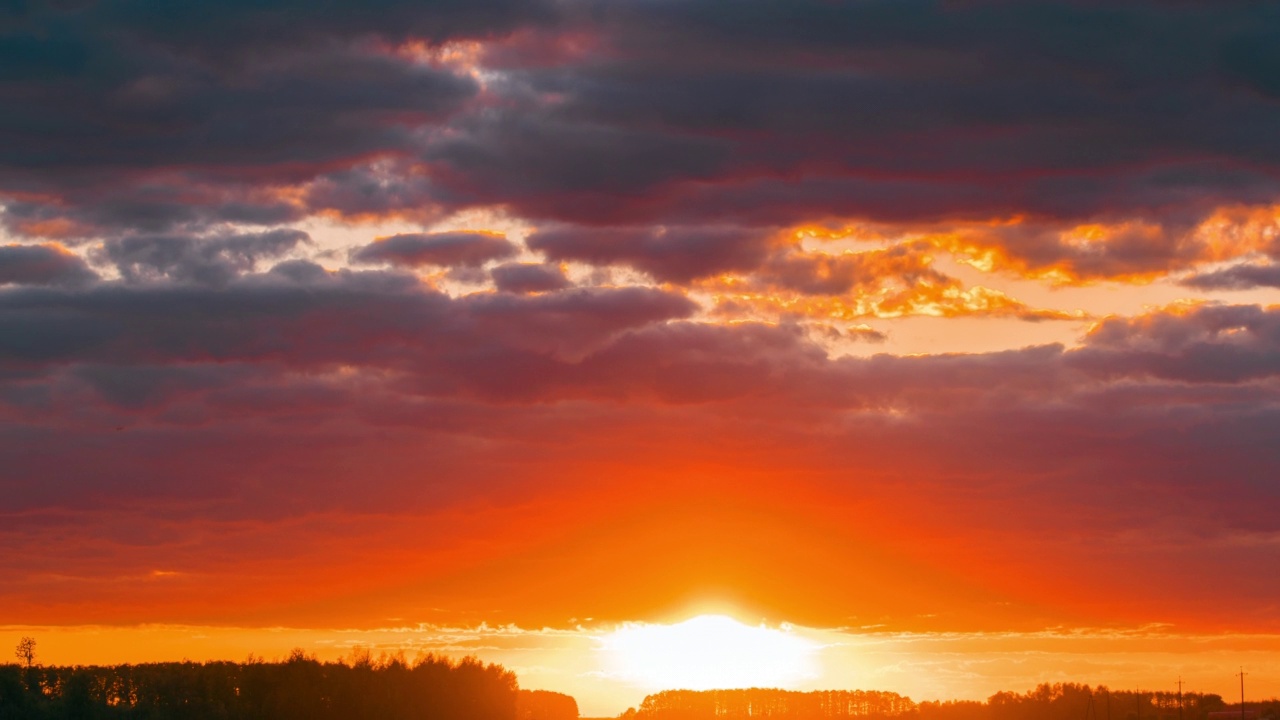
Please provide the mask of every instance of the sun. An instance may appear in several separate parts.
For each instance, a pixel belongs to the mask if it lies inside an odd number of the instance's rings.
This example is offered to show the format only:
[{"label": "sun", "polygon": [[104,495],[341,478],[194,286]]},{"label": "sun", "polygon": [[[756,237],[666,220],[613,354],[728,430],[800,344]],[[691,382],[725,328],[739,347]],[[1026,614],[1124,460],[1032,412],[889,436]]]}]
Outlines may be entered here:
[{"label": "sun", "polygon": [[601,639],[607,672],[613,676],[646,689],[686,689],[695,690],[760,687],[788,688],[819,675],[817,656],[818,645],[800,635],[788,625],[776,630],[763,626],[749,626],[723,615],[701,615],[676,624],[627,623]]}]

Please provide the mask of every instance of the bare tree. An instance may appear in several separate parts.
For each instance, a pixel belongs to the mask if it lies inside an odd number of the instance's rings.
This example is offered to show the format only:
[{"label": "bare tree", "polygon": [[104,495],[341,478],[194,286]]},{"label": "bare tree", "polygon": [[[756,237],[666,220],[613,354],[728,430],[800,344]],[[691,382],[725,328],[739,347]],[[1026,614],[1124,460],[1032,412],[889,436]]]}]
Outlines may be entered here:
[{"label": "bare tree", "polygon": [[29,668],[33,666],[35,659],[35,650],[36,642],[34,638],[30,637],[23,637],[18,644],[15,651],[15,656]]}]

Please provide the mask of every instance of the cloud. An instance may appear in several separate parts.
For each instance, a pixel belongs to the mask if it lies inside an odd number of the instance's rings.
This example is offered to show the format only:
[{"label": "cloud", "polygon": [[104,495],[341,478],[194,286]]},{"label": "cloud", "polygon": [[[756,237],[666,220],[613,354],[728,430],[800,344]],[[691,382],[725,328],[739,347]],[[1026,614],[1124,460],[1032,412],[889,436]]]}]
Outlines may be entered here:
[{"label": "cloud", "polygon": [[[862,1],[842,4],[747,2],[732,20],[706,2],[661,2],[622,7],[591,2],[416,4],[386,0],[375,19],[334,4],[305,8],[289,2],[228,8],[215,16],[191,9],[156,18],[130,3],[35,7],[11,19],[3,50],[15,75],[0,120],[0,185],[7,227],[16,234],[64,239],[135,232],[206,231],[225,221],[276,225],[324,214],[355,220],[399,217],[429,224],[460,210],[486,207],[545,224],[547,252],[592,262],[623,263],[678,282],[755,262],[756,232],[829,218],[851,218],[917,228],[1021,218],[1024,228],[989,232],[973,241],[1035,271],[1057,270],[1081,279],[1150,277],[1187,268],[1200,257],[1192,231],[1222,207],[1271,205],[1280,192],[1271,168],[1280,156],[1269,132],[1280,112],[1268,93],[1269,41],[1279,30],[1273,13],[1252,4],[1133,2],[1114,8],[1086,2],[962,3]],[[1109,227],[1104,240],[1080,245],[1072,229],[1093,224]],[[650,248],[644,261],[605,236],[621,233]],[[563,236],[601,226],[595,241]],[[102,109],[90,117],[73,111],[86,101]],[[741,241],[712,236],[737,227]]]},{"label": "cloud", "polygon": [[401,234],[379,239],[350,253],[351,262],[362,264],[373,264],[384,263],[408,267],[434,266],[476,268],[490,261],[507,258],[517,253],[518,249],[515,245],[501,236],[482,232],[447,232],[426,234]]},{"label": "cloud", "polygon": [[1255,31],[1236,34],[1223,42],[1219,49],[1221,61],[1226,75],[1261,94],[1273,98],[1280,97],[1280,53],[1277,53],[1272,37],[1265,31]]},{"label": "cloud", "polygon": [[260,3],[240,3],[217,11],[193,6],[158,18],[144,0],[116,3],[87,14],[90,18],[126,27],[137,36],[175,48],[216,56],[250,55],[263,44],[287,49],[325,44],[330,41],[372,35],[392,40],[420,40],[437,43],[451,40],[499,36],[520,27],[550,22],[555,18],[553,4],[541,1],[485,0],[470,2],[439,0],[424,4],[394,0],[378,0],[370,6],[332,3],[321,6],[295,0],[272,0]]},{"label": "cloud", "polygon": [[1201,290],[1244,290],[1262,287],[1280,288],[1280,265],[1272,264],[1261,265],[1255,264],[1239,264],[1220,270],[1198,273],[1182,280],[1181,284]]},{"label": "cloud", "polygon": [[1206,305],[1178,313],[1157,313],[1137,318],[1113,318],[1101,322],[1089,333],[1087,345],[1075,354],[1071,360],[1090,371],[1109,375],[1143,375],[1192,382],[1213,382],[1236,383],[1273,377],[1280,373],[1280,311],[1262,309],[1255,306],[1226,306]]},{"label": "cloud", "polygon": [[[486,0],[475,3],[382,2],[374,14],[340,2],[320,7],[286,1],[223,7],[216,14],[191,8],[157,17],[144,2],[91,3],[72,6],[38,3],[7,19],[0,49],[7,80],[0,92],[0,196],[6,197],[6,225],[15,232],[29,232],[32,218],[68,218],[93,228],[168,231],[194,217],[206,222],[289,222],[299,218],[299,208],[274,196],[277,190],[386,155],[403,154],[415,145],[414,134],[423,126],[444,120],[476,96],[480,87],[469,73],[445,62],[423,63],[395,50],[400,43],[428,41],[433,44],[498,37],[524,24],[550,21],[549,5]],[[176,183],[195,192],[166,193]],[[77,111],[87,103],[98,109],[92,114]]]},{"label": "cloud", "polygon": [[750,270],[763,261],[771,236],[768,231],[734,227],[620,227],[561,227],[536,231],[526,240],[528,246],[554,260],[575,260],[601,265],[624,264],[645,272],[662,281],[686,282],[693,279],[731,270]]},{"label": "cloud", "polygon": [[510,350],[518,361],[521,352],[573,355],[627,329],[692,315],[695,305],[679,294],[644,288],[581,288],[530,296],[482,294],[455,299],[425,288],[414,277],[396,273],[342,271],[333,275],[305,262],[290,261],[268,273],[239,276],[218,287],[187,283],[129,285],[106,282],[80,291],[42,289],[16,290],[0,298],[0,324],[6,332],[0,342],[0,364],[101,362],[117,364],[211,362],[284,362],[302,367],[348,364],[401,368],[444,362],[466,371],[467,357],[499,359]]},{"label": "cloud", "polygon": [[115,264],[122,277],[131,282],[153,281],[164,278],[179,281],[217,285],[224,284],[242,273],[253,271],[258,261],[277,258],[310,241],[309,234],[298,230],[278,229],[265,232],[202,237],[138,235],[112,239],[105,242],[100,254],[106,260]]},{"label": "cloud", "polygon": [[559,267],[542,264],[512,263],[495,267],[491,272],[495,286],[499,291],[517,293],[544,292],[564,289],[571,285]]},{"label": "cloud", "polygon": [[933,260],[918,247],[898,246],[891,249],[833,255],[820,253],[780,252],[773,254],[758,273],[759,283],[766,287],[792,291],[808,295],[841,295],[857,290],[872,290],[886,283],[899,282],[911,287],[920,283],[945,284],[951,279],[930,266]]},{"label": "cloud", "polygon": [[745,317],[809,319],[816,321],[857,321],[869,318],[894,318],[912,316],[955,317],[1011,317],[1034,322],[1046,320],[1083,320],[1085,313],[1033,308],[1001,291],[981,286],[970,287],[933,267],[935,253],[929,242],[907,242],[876,250],[845,251],[840,253],[808,252],[799,247],[778,244],[756,269],[709,278],[693,286],[713,296],[716,316],[726,319]]},{"label": "cloud", "polygon": [[[789,189],[810,186],[812,214],[835,209],[825,194],[813,192],[825,184],[844,184],[844,213],[884,218],[957,212],[947,197],[963,182],[973,188],[962,196],[970,212],[998,215],[1020,212],[1073,219],[1100,213],[1158,214],[1187,197],[1246,200],[1274,196],[1275,184],[1243,168],[1257,155],[1228,125],[1251,135],[1256,123],[1276,110],[1263,99],[1240,97],[1220,73],[1214,47],[1245,25],[1264,37],[1275,30],[1270,14],[1238,5],[1171,8],[1147,1],[1113,9],[1084,3],[946,5],[924,2],[798,3],[782,9],[766,1],[748,3],[734,20],[719,17],[708,3],[657,3],[583,13],[581,32],[600,37],[581,54],[552,66],[511,57],[506,66],[513,96],[527,103],[521,124],[500,113],[472,133],[478,147],[496,148],[507,142],[555,147],[563,158],[579,158],[593,168],[586,139],[615,131],[613,146],[637,151],[613,156],[614,177],[631,183],[631,196],[604,193],[599,199],[633,215],[666,213],[707,193],[737,196],[743,213],[749,188],[773,181],[764,210],[784,211]],[[637,134],[708,148],[726,143],[731,150],[714,163],[694,168],[669,164],[655,175]],[[535,214],[564,212],[545,192],[526,197],[513,188],[504,193]],[[453,170],[473,179],[494,178],[480,187],[502,187],[495,170],[458,164]],[[527,183],[536,167],[522,165],[522,154],[509,152],[512,173]],[[549,169],[540,187],[580,192]],[[572,124],[580,130],[550,142],[539,133]],[[1131,104],[1128,87],[1143,86],[1146,102]],[[701,203],[706,214],[724,211],[707,197]],[[1240,112],[1223,125],[1217,107]],[[1189,109],[1175,118],[1161,110],[1173,105]],[[884,197],[865,182],[889,183]],[[1133,135],[1135,126],[1152,127],[1155,132]],[[1197,49],[1174,56],[1170,47]]]},{"label": "cloud", "polygon": [[[235,74],[169,56],[102,47],[99,52],[120,54],[93,58],[107,78],[89,72],[49,87],[33,80],[8,86],[13,101],[22,93],[42,89],[39,100],[8,109],[3,116],[10,131],[60,115],[64,120],[24,145],[0,154],[9,181],[33,182],[32,171],[43,171],[46,181],[96,179],[91,173],[115,167],[129,180],[143,173],[183,166],[210,174],[220,169],[233,175],[250,166],[283,181],[296,171],[283,166],[295,164],[320,170],[327,164],[405,148],[407,126],[449,114],[478,91],[473,80],[444,69],[421,67],[390,57],[342,49],[254,64]],[[93,98],[103,106],[103,112],[87,118],[68,113],[77,96]],[[93,144],[81,140],[89,131],[112,137],[113,143]]]},{"label": "cloud", "polygon": [[573,288],[536,294],[480,293],[454,298],[427,288],[414,277],[394,272],[328,272],[304,261],[287,261],[267,273],[246,273],[217,286],[188,283],[99,283],[79,288],[15,287],[0,294],[0,367],[38,373],[12,376],[20,384],[56,367],[87,369],[93,365],[157,367],[206,363],[245,363],[319,372],[342,366],[407,374],[426,391],[452,395],[466,388],[492,400],[553,400],[559,397],[660,397],[675,402],[783,393],[860,406],[893,404],[895,394],[928,388],[940,403],[956,393],[982,392],[996,381],[1063,390],[1102,381],[1169,379],[1210,383],[1239,383],[1270,377],[1280,364],[1279,312],[1251,306],[1176,307],[1135,318],[1111,318],[1098,323],[1078,349],[1066,351],[1057,346],[953,358],[831,359],[796,326],[747,323],[724,325],[691,320],[698,306],[678,293],[646,288]]},{"label": "cloud", "polygon": [[97,275],[77,256],[57,244],[38,245],[14,245],[0,246],[0,284],[39,285],[79,285],[97,279]]}]

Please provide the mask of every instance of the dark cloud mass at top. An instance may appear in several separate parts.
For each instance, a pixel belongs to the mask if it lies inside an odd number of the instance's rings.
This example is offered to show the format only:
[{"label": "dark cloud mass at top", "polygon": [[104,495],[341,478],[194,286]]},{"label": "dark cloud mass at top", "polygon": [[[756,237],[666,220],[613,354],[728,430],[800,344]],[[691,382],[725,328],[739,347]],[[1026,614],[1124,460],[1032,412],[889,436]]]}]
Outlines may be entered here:
[{"label": "dark cloud mass at top", "polygon": [[[6,76],[0,90],[0,191],[10,195],[10,225],[37,209],[100,222],[125,182],[147,195],[146,178],[168,172],[206,191],[187,212],[212,212],[231,221],[270,209],[265,197],[223,209],[215,199],[265,184],[300,183],[356,170],[374,156],[398,156],[414,171],[387,180],[402,206],[506,206],[526,216],[590,223],[630,221],[785,223],[830,215],[902,220],[964,216],[983,218],[1025,213],[1056,219],[1139,216],[1171,221],[1203,213],[1216,204],[1269,202],[1276,194],[1277,122],[1275,42],[1280,16],[1266,3],[850,1],[742,2],[730,12],[713,3],[683,0],[638,3],[386,2],[370,6],[336,2],[161,5],[139,1],[54,5],[30,2],[9,10],[0,24],[0,51]],[[391,48],[409,42],[482,42],[477,62],[491,74],[483,87],[457,66],[415,62]]]},{"label": "dark cloud mass at top", "polygon": [[[553,165],[536,185],[511,187],[509,177],[529,178],[523,155],[555,143],[562,156],[602,160],[592,140],[606,129],[617,136],[614,146],[649,150],[629,157],[618,148],[609,156],[618,177],[633,184],[614,193],[602,182],[603,201],[619,216],[769,214],[779,222],[828,213],[899,219],[962,214],[986,216],[1025,212],[1059,218],[1175,212],[1193,198],[1201,209],[1221,201],[1267,202],[1276,190],[1269,171],[1280,149],[1265,130],[1277,121],[1274,99],[1259,89],[1267,65],[1231,59],[1280,29],[1274,8],[1248,3],[869,2],[740,2],[732,12],[701,2],[599,3],[575,16],[599,43],[562,62],[539,65],[517,53],[509,59],[509,91],[523,105],[484,122],[470,133],[488,147],[526,140],[497,167],[451,141],[436,151],[451,169],[513,199],[527,212],[567,215],[545,185],[593,198]],[[688,158],[672,164],[664,153]]]},{"label": "dark cloud mass at top", "polygon": [[[418,38],[432,42],[498,36],[547,14],[539,3],[480,2],[296,3],[213,3],[97,2],[76,4],[24,3],[7,11],[0,23],[0,193],[10,193],[10,225],[28,215],[56,215],[111,228],[146,221],[136,213],[121,214],[112,207],[156,208],[157,185],[189,184],[192,189],[167,203],[169,211],[243,222],[258,214],[285,220],[270,198],[245,198],[264,185],[302,181],[372,156],[407,151],[417,129],[446,119],[479,91],[474,80],[449,69],[407,62],[379,44]],[[47,193],[62,201],[51,210]],[[241,201],[224,204],[225,197],[238,195]]]}]

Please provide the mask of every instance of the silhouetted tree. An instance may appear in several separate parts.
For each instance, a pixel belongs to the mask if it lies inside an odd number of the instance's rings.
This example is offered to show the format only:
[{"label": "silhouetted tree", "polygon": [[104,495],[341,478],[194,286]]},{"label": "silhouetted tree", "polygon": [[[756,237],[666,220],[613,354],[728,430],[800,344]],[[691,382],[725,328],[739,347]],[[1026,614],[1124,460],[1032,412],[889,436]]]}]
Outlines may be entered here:
[{"label": "silhouetted tree", "polygon": [[520,690],[517,696],[517,720],[577,720],[579,716],[579,711],[575,698],[561,693],[542,690]]},{"label": "silhouetted tree", "polygon": [[35,649],[36,645],[35,639],[31,637],[22,637],[15,650],[15,655],[24,666],[28,668],[32,667],[34,663],[36,655]]}]

